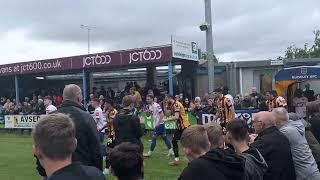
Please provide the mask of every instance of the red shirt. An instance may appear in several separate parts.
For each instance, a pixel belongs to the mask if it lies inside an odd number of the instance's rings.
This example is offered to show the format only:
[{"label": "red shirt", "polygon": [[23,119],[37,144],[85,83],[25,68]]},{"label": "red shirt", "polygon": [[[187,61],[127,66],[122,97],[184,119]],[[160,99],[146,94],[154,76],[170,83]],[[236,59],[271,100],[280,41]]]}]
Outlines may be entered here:
[{"label": "red shirt", "polygon": [[56,99],[55,100],[56,106],[60,106],[62,104],[62,100],[63,100],[61,96],[56,96]]}]

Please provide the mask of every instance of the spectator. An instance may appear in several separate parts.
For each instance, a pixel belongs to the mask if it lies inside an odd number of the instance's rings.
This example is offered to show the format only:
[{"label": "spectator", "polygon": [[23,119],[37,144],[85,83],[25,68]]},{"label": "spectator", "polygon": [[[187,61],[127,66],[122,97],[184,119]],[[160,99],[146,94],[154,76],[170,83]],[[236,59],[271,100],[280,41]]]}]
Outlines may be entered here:
[{"label": "spectator", "polygon": [[255,115],[253,121],[253,125],[258,136],[255,139],[251,146],[258,149],[266,161],[268,166],[268,169],[264,176],[264,180],[295,180],[296,178],[294,166],[293,162],[290,148],[290,144],[287,138],[275,127],[274,123],[275,121],[272,112],[260,112]]},{"label": "spectator", "polygon": [[[92,166],[96,167],[102,171],[103,166],[102,157],[97,128],[95,123],[92,117],[87,113],[86,113],[84,108],[81,103],[82,101],[82,92],[80,87],[74,84],[70,84],[64,87],[63,94],[63,101],[61,106],[56,112],[70,115],[70,117],[75,125],[76,131],[77,147],[75,151],[72,155],[72,161],[79,161],[85,165]],[[38,166],[39,175],[46,176],[46,174],[41,166]]]},{"label": "spectator", "polygon": [[106,96],[106,92],[107,93],[105,89],[104,90],[104,86],[102,86],[100,87],[99,96],[101,95]]},{"label": "spectator", "polygon": [[31,114],[37,115],[41,115],[46,114],[45,106],[44,103],[43,99],[38,99],[38,103],[34,106],[33,111],[33,113]]},{"label": "spectator", "polygon": [[307,105],[307,118],[311,125],[311,130],[313,134],[319,143],[320,141],[320,101],[314,101],[312,102],[308,102]]},{"label": "spectator", "polygon": [[133,112],[134,104],[133,97],[129,95],[123,98],[122,103],[123,108],[118,113],[113,121],[113,125],[115,130],[115,145],[118,145],[124,142],[129,142],[138,145],[140,148],[140,152],[142,156],[143,150],[143,145],[140,138],[142,137],[143,133],[143,131],[140,125],[141,124],[143,124],[143,121],[140,121],[139,117],[134,114]]},{"label": "spectator", "polygon": [[218,148],[210,150],[210,144],[206,130],[204,126],[200,125],[194,125],[185,130],[182,135],[181,140],[181,144],[183,147],[184,152],[189,162],[188,166],[185,168],[178,179],[181,180],[192,180],[196,179],[207,180],[215,179],[224,180],[244,179],[244,160],[240,157],[236,155],[229,155],[221,149]]},{"label": "spectator", "polygon": [[5,107],[5,114],[8,115],[14,115],[15,113],[15,107],[13,103],[11,102],[8,103],[8,100],[7,103],[5,105],[6,109]]},{"label": "spectator", "polygon": [[139,180],[143,179],[143,156],[142,156],[140,147],[135,144],[129,143],[130,142],[126,142],[120,144],[113,149],[110,154],[110,172],[118,178],[118,180]]},{"label": "spectator", "polygon": [[304,125],[305,129],[305,137],[308,143],[314,158],[317,164],[319,170],[320,164],[320,145],[316,138],[314,136],[312,132],[311,131],[311,124],[303,119],[299,119],[298,115],[295,113],[289,113],[289,118],[290,120],[295,121],[301,120]]},{"label": "spectator", "polygon": [[293,160],[295,167],[296,176],[297,180],[320,180],[320,175],[319,170],[310,149],[305,137],[305,127],[301,121],[295,121],[289,120],[289,116],[287,110],[283,108],[277,108],[273,110],[273,115],[274,115],[277,128],[287,137],[290,143],[291,151]]},{"label": "spectator", "polygon": [[74,180],[104,180],[105,178],[102,173],[97,168],[83,165],[78,162],[72,162],[72,155],[75,151],[77,144],[75,126],[71,119],[66,115],[59,113],[55,114],[51,114],[45,117],[37,123],[33,132],[34,148],[34,153],[39,160],[42,166],[44,167],[48,177],[48,180],[59,180],[63,179]]},{"label": "spectator", "polygon": [[56,95],[55,100],[55,106],[60,107],[62,103],[63,99],[60,92],[59,94],[58,92],[58,95]]},{"label": "spectator", "polygon": [[223,149],[224,147],[224,137],[223,133],[222,128],[218,123],[212,122],[211,123],[207,123],[205,126],[211,146],[210,149],[214,149],[219,148]]},{"label": "spectator", "polygon": [[255,108],[260,108],[260,106],[263,102],[263,100],[262,95],[257,92],[257,88],[256,87],[252,87],[251,89],[251,93],[250,95],[254,100],[255,101],[254,105],[256,105]]},{"label": "spectator", "polygon": [[248,146],[248,142],[249,136],[248,127],[246,121],[240,120],[235,120],[228,124],[227,123],[227,128],[226,141],[232,145],[235,149],[236,152],[246,159],[245,167],[247,180],[263,180],[264,175],[267,170],[268,166],[267,166],[266,162],[260,152],[256,148],[250,147]]},{"label": "spectator", "polygon": [[307,97],[309,102],[310,102],[315,100],[314,93],[314,92],[311,88],[310,90],[310,85],[308,82],[306,85],[305,83],[305,88],[303,92],[304,96]]},{"label": "spectator", "polygon": [[192,114],[194,115],[197,120],[197,124],[200,125],[204,124],[203,123],[202,121],[203,107],[201,103],[201,99],[200,97],[196,97],[194,103],[194,107],[195,108],[191,109]]},{"label": "spectator", "polygon": [[234,108],[237,110],[239,110],[243,108],[241,107],[242,105],[241,106],[242,100],[242,99],[241,95],[236,95],[234,98]]},{"label": "spectator", "polygon": [[301,89],[297,89],[296,92],[295,96],[292,101],[292,106],[296,107],[295,108],[295,112],[298,116],[301,120],[301,118],[305,118],[306,116],[306,105],[308,101],[308,98],[304,97],[303,96],[303,91]]},{"label": "spectator", "polygon": [[245,93],[244,97],[241,103],[242,110],[243,109],[247,109],[251,108],[251,109],[255,107],[256,105],[255,106],[254,101],[248,93]]},{"label": "spectator", "polygon": [[33,109],[32,108],[30,104],[26,101],[24,101],[22,105],[22,109],[20,114],[25,115],[30,115],[31,114]]},{"label": "spectator", "polygon": [[32,107],[35,107],[38,102],[37,96],[35,95],[33,95],[33,98],[31,102],[30,103]]},{"label": "spectator", "polygon": [[88,106],[88,112],[91,114],[93,114],[95,109],[92,105],[91,103],[94,98],[94,94],[90,94],[89,97],[89,101],[90,99]]},{"label": "spectator", "polygon": [[183,105],[185,109],[185,111],[190,111],[190,104],[191,104],[188,98],[185,98],[183,104]]},{"label": "spectator", "polygon": [[16,103],[16,105],[14,107],[14,114],[20,114],[21,111],[22,113],[22,104],[20,103]]},{"label": "spectator", "polygon": [[45,112],[46,110],[46,115],[48,115],[48,114],[53,112],[57,110],[57,108],[53,105],[52,104],[52,100],[50,96],[46,96],[48,97],[45,97],[44,104],[46,108]]},{"label": "spectator", "polygon": [[106,97],[109,99],[113,100],[115,97],[115,93],[112,89],[111,87],[108,87],[107,93]]},{"label": "spectator", "polygon": [[9,109],[8,106],[11,105],[11,100],[10,99],[6,99],[6,101],[3,107],[5,110]]}]

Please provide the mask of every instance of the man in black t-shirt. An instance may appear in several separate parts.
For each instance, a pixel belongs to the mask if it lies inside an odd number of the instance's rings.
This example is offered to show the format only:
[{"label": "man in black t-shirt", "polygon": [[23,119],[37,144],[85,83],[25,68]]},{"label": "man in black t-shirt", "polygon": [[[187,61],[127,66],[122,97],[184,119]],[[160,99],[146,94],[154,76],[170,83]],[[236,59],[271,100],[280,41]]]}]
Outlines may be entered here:
[{"label": "man in black t-shirt", "polygon": [[308,102],[314,101],[315,99],[314,95],[314,91],[311,89],[310,88],[310,84],[306,84],[305,87],[303,94],[305,95],[303,96],[308,98]]},{"label": "man in black t-shirt", "polygon": [[77,146],[77,140],[75,137],[75,126],[73,122],[68,115],[58,113],[54,114],[49,114],[36,124],[33,132],[34,148],[34,155],[38,158],[40,163],[45,169],[47,176],[47,180],[105,180],[105,178],[101,171],[95,167],[91,166],[85,166],[78,162],[72,162],[72,156]]}]

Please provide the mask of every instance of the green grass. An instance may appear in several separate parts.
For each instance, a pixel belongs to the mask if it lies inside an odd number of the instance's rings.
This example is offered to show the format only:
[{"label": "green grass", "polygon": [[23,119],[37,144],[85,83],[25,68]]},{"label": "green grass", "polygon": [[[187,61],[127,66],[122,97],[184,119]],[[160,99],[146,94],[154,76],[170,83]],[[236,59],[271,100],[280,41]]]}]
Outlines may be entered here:
[{"label": "green grass", "polygon": [[4,128],[5,126],[5,124],[0,124],[0,128]]},{"label": "green grass", "polygon": [[[0,134],[0,180],[33,180],[40,179],[35,168],[35,161],[33,157],[32,144],[32,140],[30,136],[31,135]],[[172,167],[168,166],[168,162],[173,159],[166,156],[167,152],[166,146],[161,138],[159,138],[156,146],[155,152],[151,158],[145,159],[145,180],[167,180],[176,179],[180,174],[187,163],[184,159],[181,152],[181,159],[183,160],[183,164],[178,167]],[[144,140],[145,152],[149,151],[150,143],[150,138],[145,136]],[[108,177],[108,179],[115,180],[115,177]]]}]

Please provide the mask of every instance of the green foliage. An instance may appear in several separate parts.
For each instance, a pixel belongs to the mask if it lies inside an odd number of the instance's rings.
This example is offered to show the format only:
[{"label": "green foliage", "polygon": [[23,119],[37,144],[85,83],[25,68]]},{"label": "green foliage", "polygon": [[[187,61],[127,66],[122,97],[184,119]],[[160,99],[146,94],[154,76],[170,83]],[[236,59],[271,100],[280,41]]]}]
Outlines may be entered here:
[{"label": "green foliage", "polygon": [[297,46],[293,45],[289,46],[285,52],[285,58],[288,59],[308,58],[320,58],[320,30],[316,30],[313,32],[315,36],[314,40],[314,44],[309,48],[307,43],[305,43],[303,48],[295,47]]}]

